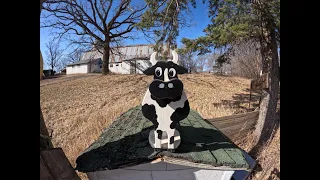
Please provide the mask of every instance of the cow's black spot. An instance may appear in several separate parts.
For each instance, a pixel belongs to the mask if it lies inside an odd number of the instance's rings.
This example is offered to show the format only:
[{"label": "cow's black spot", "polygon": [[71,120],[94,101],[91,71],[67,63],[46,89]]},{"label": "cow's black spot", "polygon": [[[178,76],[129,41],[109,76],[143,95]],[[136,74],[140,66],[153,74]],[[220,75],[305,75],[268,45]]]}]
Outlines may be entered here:
[{"label": "cow's black spot", "polygon": [[154,124],[154,129],[157,129],[159,124],[157,121],[152,123]]},{"label": "cow's black spot", "polygon": [[174,136],[171,136],[170,139],[170,144],[173,144],[174,142]]},{"label": "cow's black spot", "polygon": [[174,122],[178,122],[186,118],[188,115],[190,111],[189,103],[187,99],[184,104],[183,108],[177,108],[174,112],[170,117],[171,120],[173,121],[170,126],[170,128],[174,126],[176,126],[172,123]]},{"label": "cow's black spot", "polygon": [[170,127],[171,129],[175,129],[177,124],[176,120],[175,122],[174,120],[172,123],[171,121]]},{"label": "cow's black spot", "polygon": [[181,98],[181,96],[179,96],[174,99],[167,99],[169,98],[163,99],[158,99],[151,95],[151,98],[156,101],[159,105],[159,106],[163,108],[164,107],[165,107],[172,102],[175,102],[180,100]]},{"label": "cow's black spot", "polygon": [[154,127],[156,130],[159,124],[157,121],[157,117],[158,117],[156,113],[155,106],[153,105],[144,104],[142,107],[142,113],[144,116],[145,117],[149,120],[154,124]]},{"label": "cow's black spot", "polygon": [[162,139],[162,133],[164,133],[160,130],[155,131],[158,133],[158,139]]}]

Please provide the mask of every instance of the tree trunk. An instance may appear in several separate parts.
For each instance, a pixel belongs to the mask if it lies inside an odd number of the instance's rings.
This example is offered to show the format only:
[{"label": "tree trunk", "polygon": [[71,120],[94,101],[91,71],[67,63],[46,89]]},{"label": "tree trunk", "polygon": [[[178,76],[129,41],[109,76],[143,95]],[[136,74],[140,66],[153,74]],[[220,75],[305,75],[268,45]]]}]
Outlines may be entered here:
[{"label": "tree trunk", "polygon": [[106,39],[106,41],[104,45],[103,54],[103,61],[102,70],[102,74],[105,75],[109,73],[109,63],[110,49],[109,40]]},{"label": "tree trunk", "polygon": [[50,73],[52,77],[53,74],[53,66],[51,64],[51,68]]},{"label": "tree trunk", "polygon": [[262,37],[260,40],[261,47],[260,47],[262,62],[262,74],[269,73],[269,68],[270,60],[271,56],[268,53],[269,50],[270,52],[270,48],[268,51],[267,43],[263,39]]},{"label": "tree trunk", "polygon": [[254,133],[258,144],[262,144],[266,142],[271,137],[273,130],[277,123],[277,114],[276,112],[278,99],[279,85],[279,62],[277,48],[277,44],[275,34],[275,30],[272,22],[268,21],[270,35],[268,39],[270,40],[267,45],[264,54],[264,61],[271,59],[270,65],[269,84],[269,89],[264,89],[262,95],[262,99],[260,107],[260,112],[258,122]]}]

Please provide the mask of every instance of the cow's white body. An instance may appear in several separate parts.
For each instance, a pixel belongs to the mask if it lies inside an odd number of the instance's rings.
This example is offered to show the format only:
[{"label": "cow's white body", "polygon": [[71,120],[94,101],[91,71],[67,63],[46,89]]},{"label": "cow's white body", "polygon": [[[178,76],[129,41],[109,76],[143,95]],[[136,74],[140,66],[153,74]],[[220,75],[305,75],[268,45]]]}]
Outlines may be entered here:
[{"label": "cow's white body", "polygon": [[[146,93],[142,102],[142,105],[146,104],[155,106],[155,108],[157,116],[157,121],[159,124],[156,130],[154,131],[155,135],[155,141],[154,147],[157,148],[161,148],[161,140],[157,138],[157,133],[155,131],[160,130],[167,133],[167,137],[169,138],[174,135],[174,133],[175,129],[171,129],[169,125],[173,122],[171,121],[170,116],[174,113],[177,108],[183,108],[184,104],[187,99],[186,95],[184,91],[182,92],[181,99],[177,101],[171,102],[166,106],[164,107],[160,107],[158,103],[154,100],[151,98],[151,94],[149,90],[149,88]],[[165,142],[168,142],[168,149],[174,149],[174,143],[172,144],[169,143],[169,140],[165,140]],[[179,137],[175,137],[175,140],[179,140],[181,138]]]}]

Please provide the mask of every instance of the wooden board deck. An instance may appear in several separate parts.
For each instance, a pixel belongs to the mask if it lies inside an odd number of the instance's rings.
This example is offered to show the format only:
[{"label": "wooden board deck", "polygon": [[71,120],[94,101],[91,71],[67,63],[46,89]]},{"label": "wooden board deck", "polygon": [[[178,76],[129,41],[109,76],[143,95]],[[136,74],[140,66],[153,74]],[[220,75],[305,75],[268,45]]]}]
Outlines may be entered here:
[{"label": "wooden board deck", "polygon": [[211,119],[206,119],[211,123],[227,136],[229,138],[234,141],[237,138],[241,138],[245,136],[249,133],[249,131],[254,129],[258,119],[259,115],[259,111],[255,109],[255,111],[247,113],[236,114],[236,115],[220,117]]}]

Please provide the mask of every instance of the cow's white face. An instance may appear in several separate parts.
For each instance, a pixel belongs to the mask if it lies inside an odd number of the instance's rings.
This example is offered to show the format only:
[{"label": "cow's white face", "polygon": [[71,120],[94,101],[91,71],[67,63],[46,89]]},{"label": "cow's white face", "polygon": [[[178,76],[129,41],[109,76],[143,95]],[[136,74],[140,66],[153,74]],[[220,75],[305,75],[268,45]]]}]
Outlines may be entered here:
[{"label": "cow's white face", "polygon": [[144,71],[144,74],[149,75],[154,75],[154,79],[152,83],[150,84],[149,88],[151,95],[158,99],[174,99],[179,96],[181,96],[183,89],[183,84],[178,78],[178,74],[182,74],[187,73],[187,69],[177,64],[178,56],[173,50],[173,60],[171,61],[157,61],[155,58],[155,53],[152,54],[150,60],[153,65],[153,66],[149,68]]}]

